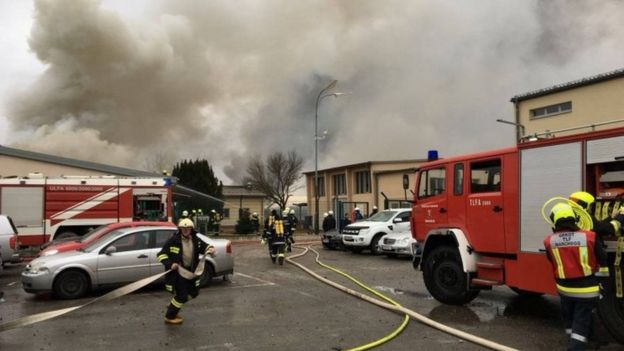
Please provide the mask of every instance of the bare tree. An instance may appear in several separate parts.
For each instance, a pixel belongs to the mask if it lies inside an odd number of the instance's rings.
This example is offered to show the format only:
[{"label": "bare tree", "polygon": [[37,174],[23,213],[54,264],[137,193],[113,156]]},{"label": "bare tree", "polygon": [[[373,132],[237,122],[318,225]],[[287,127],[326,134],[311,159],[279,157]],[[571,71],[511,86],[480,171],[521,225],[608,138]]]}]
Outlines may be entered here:
[{"label": "bare tree", "polygon": [[245,182],[251,184],[254,188],[263,193],[271,200],[284,209],[292,193],[302,186],[296,186],[295,184],[302,176],[301,170],[303,166],[303,158],[293,150],[285,154],[281,152],[276,152],[269,155],[264,162],[260,157],[256,157],[250,160],[247,166],[247,177]]}]

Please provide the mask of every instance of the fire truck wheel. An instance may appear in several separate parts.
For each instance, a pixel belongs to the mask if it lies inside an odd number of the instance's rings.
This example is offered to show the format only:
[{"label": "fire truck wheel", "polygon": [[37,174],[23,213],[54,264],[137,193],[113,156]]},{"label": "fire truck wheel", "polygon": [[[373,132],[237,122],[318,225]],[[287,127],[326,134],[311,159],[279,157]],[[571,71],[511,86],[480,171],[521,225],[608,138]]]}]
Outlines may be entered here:
[{"label": "fire truck wheel", "polygon": [[386,234],[384,233],[379,233],[375,235],[375,237],[371,240],[370,249],[371,253],[374,255],[379,255],[381,252],[379,244],[379,242],[382,236]]},{"label": "fire truck wheel", "polygon": [[57,240],[67,239],[77,237],[79,236],[75,233],[71,231],[65,231],[55,236],[54,239]]},{"label": "fire truck wheel", "polygon": [[462,267],[461,258],[457,249],[447,246],[442,246],[433,250],[427,257],[424,262],[423,275],[425,284],[428,290],[435,299],[443,303],[455,305],[462,305],[469,302],[478,296],[479,290],[468,290],[468,278]]},{"label": "fire truck wheel", "polygon": [[214,275],[214,270],[212,266],[209,262],[205,263],[204,271],[201,277],[200,278],[200,287],[209,287],[212,283],[212,282]]},{"label": "fire truck wheel", "polygon": [[613,284],[613,275],[610,280],[610,286],[606,287],[602,297],[598,303],[598,312],[603,324],[613,337],[620,343],[624,343],[624,328],[621,327],[624,325],[624,298],[617,298]]},{"label": "fire truck wheel", "polygon": [[55,295],[62,299],[73,299],[81,297],[87,293],[89,280],[85,273],[75,269],[62,272],[55,280],[53,286],[53,290]]}]

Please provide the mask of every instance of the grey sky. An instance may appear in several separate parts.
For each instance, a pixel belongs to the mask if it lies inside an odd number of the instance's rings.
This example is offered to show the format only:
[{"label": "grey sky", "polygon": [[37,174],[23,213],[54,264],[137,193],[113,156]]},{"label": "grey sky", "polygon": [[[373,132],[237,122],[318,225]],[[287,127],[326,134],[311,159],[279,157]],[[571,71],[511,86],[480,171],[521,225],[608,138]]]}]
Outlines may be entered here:
[{"label": "grey sky", "polygon": [[0,0],[0,51],[8,54],[0,56],[0,144],[118,165],[143,168],[154,164],[154,159],[207,158],[219,174],[238,180],[247,158],[277,150],[295,149],[306,158],[306,170],[313,168],[314,115],[316,94],[334,78],[339,81],[335,91],[352,93],[346,97],[324,99],[319,110],[319,129],[330,131],[321,144],[320,168],[370,160],[424,158],[428,149],[438,149],[442,156],[512,145],[514,127],[494,122],[498,118],[513,120],[512,95],[620,68],[624,34],[624,2],[616,1],[264,1],[142,1],[40,0],[35,2]]}]

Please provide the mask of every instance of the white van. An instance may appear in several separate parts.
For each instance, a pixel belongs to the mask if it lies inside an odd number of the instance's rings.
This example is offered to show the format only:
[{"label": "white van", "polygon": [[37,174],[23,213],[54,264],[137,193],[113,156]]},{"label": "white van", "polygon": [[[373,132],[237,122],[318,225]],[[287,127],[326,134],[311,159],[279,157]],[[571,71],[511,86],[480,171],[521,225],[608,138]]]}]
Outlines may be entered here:
[{"label": "white van", "polygon": [[346,249],[356,253],[368,249],[374,254],[380,254],[380,241],[381,237],[389,233],[410,231],[410,226],[411,208],[405,208],[401,209],[394,209],[381,211],[371,217],[346,226],[343,230],[342,240]]},{"label": "white van", "polygon": [[0,215],[0,261],[2,265],[9,263],[16,263],[20,262],[20,258],[18,253],[11,248],[10,244],[11,238],[17,237],[17,230],[10,217],[5,215]]}]

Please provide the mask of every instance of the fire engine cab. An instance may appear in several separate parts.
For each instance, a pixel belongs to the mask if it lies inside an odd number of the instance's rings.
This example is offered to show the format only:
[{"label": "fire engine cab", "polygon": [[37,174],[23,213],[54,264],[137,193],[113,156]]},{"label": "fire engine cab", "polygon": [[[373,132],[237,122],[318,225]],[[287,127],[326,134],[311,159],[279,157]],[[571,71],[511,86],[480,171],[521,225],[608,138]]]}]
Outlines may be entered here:
[{"label": "fire engine cab", "polygon": [[22,247],[40,245],[50,240],[83,235],[91,229],[104,224],[137,220],[157,220],[172,221],[172,195],[170,178],[128,178],[112,176],[78,176],[46,177],[39,173],[33,173],[26,177],[12,177],[0,179],[0,213],[11,216],[18,230],[18,245]]},{"label": "fire engine cab", "polygon": [[[475,298],[481,290],[490,289],[494,286],[506,285],[520,294],[557,294],[551,266],[546,256],[543,245],[544,237],[553,232],[542,216],[542,206],[550,199],[557,196],[566,198],[575,191],[583,190],[596,195],[595,218],[605,219],[624,202],[624,127],[520,143],[514,147],[427,162],[419,168],[414,197],[411,221],[412,235],[418,242],[414,250],[414,268],[422,270],[425,285],[434,298],[447,304],[464,304]],[[624,300],[622,296],[621,272],[623,241],[620,233],[618,237],[604,238],[609,256],[611,282],[599,304],[599,313],[605,325],[618,341],[624,342]]]}]

